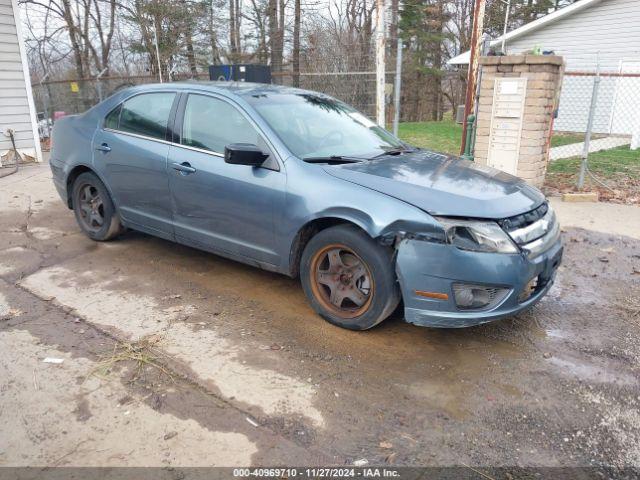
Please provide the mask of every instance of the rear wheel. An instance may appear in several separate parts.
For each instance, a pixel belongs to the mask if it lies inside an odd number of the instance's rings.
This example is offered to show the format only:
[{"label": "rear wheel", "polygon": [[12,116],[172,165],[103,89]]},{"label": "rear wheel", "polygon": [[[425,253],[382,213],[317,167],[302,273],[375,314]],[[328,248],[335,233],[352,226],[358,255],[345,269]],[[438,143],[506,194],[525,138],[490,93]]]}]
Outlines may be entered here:
[{"label": "rear wheel", "polygon": [[95,174],[87,172],[78,176],[73,185],[72,196],[72,203],[77,222],[85,234],[90,238],[97,241],[109,241],[121,233],[123,229],[110,196],[105,186]]},{"label": "rear wheel", "polygon": [[305,292],[316,312],[328,321],[341,327],[356,330],[364,330],[373,327],[388,317],[399,303],[400,295],[393,268],[392,251],[378,244],[365,233],[352,225],[339,225],[320,232],[309,241],[303,253],[300,267],[302,284]]}]

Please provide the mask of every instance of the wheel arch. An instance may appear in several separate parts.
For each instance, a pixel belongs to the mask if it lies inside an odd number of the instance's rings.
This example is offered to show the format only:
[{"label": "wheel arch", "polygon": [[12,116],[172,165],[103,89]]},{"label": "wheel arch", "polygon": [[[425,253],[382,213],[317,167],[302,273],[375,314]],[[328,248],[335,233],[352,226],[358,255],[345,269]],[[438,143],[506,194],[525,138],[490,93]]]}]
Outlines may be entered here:
[{"label": "wheel arch", "polygon": [[100,180],[107,190],[115,207],[115,200],[110,188],[101,176],[96,170],[89,166],[85,164],[78,164],[72,168],[67,176],[66,183],[65,182],[66,187],[67,205],[69,209],[73,208],[72,200],[73,186],[74,182],[81,174],[86,173],[91,173],[97,177]]},{"label": "wheel arch", "polygon": [[292,277],[297,277],[299,274],[299,265],[304,249],[311,238],[319,232],[328,228],[339,225],[351,225],[366,233],[373,238],[377,236],[373,227],[372,219],[367,215],[362,212],[357,211],[351,214],[334,212],[308,220],[305,224],[300,227],[294,236],[290,249],[288,274]]}]

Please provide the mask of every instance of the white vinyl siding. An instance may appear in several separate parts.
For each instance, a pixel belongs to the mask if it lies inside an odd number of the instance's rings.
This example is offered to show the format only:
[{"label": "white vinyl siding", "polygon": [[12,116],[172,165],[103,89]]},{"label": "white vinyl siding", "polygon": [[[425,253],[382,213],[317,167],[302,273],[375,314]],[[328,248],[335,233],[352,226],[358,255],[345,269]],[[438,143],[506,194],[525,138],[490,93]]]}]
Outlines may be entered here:
[{"label": "white vinyl siding", "polygon": [[621,60],[631,60],[640,58],[640,0],[602,0],[589,7],[545,25],[538,29],[507,42],[507,52],[512,53],[520,53],[539,46],[544,50],[553,50],[556,54],[564,56],[568,70],[594,70],[599,55],[601,68],[605,70],[618,71]]},{"label": "white vinyl siding", "polygon": [[[640,0],[601,0],[588,7],[550,23],[507,42],[507,52],[516,54],[528,51],[537,46],[544,50],[551,50],[564,58],[567,72],[576,71],[595,72],[598,64],[602,72],[620,72],[625,64],[640,61]],[[602,77],[594,120],[594,133],[611,134],[632,134],[633,127],[629,121],[622,121],[628,114],[624,109],[616,108],[614,104],[638,104],[632,97],[640,95],[640,90],[628,87],[629,80],[613,77]],[[559,113],[554,125],[557,131],[585,132],[593,86],[594,77],[578,77],[567,75],[563,81]],[[620,96],[630,96],[627,100]]]},{"label": "white vinyl siding", "polygon": [[0,153],[12,148],[10,139],[4,133],[10,128],[15,131],[16,145],[19,149],[38,151],[34,135],[35,113],[30,110],[27,80],[25,78],[23,61],[21,57],[18,30],[16,26],[12,0],[0,0]]}]

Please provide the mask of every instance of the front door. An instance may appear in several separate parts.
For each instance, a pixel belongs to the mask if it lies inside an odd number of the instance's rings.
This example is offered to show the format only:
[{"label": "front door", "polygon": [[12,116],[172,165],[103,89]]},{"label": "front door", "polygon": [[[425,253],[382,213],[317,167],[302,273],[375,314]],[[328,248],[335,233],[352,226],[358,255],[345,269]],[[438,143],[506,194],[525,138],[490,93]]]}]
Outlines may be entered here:
[{"label": "front door", "polygon": [[262,135],[244,113],[226,100],[218,97],[198,94],[188,94],[181,102],[176,120],[183,119],[178,145],[171,145],[168,163],[169,183],[174,206],[174,226],[176,237],[181,242],[263,264],[278,265],[280,261],[275,243],[274,218],[284,201],[285,175],[284,171],[225,163],[223,156],[225,146],[232,143],[250,143],[258,146],[266,153],[273,154],[269,149]]},{"label": "front door", "polygon": [[135,228],[166,238],[173,238],[171,198],[170,199],[167,170],[167,159],[169,152],[169,143],[166,139],[168,123],[172,106],[176,96],[176,92],[156,92],[137,95],[127,100],[108,115],[103,128],[98,130],[94,138],[94,165],[104,176],[110,188],[119,212],[125,223]]}]

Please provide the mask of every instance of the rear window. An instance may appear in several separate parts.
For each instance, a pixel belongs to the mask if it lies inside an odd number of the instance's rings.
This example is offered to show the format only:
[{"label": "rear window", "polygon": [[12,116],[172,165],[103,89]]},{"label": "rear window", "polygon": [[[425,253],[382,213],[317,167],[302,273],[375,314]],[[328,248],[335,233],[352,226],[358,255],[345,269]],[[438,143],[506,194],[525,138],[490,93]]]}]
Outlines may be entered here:
[{"label": "rear window", "polygon": [[176,93],[159,92],[138,95],[126,101],[119,107],[112,111],[105,119],[105,127],[158,139],[165,139],[171,109]]}]

